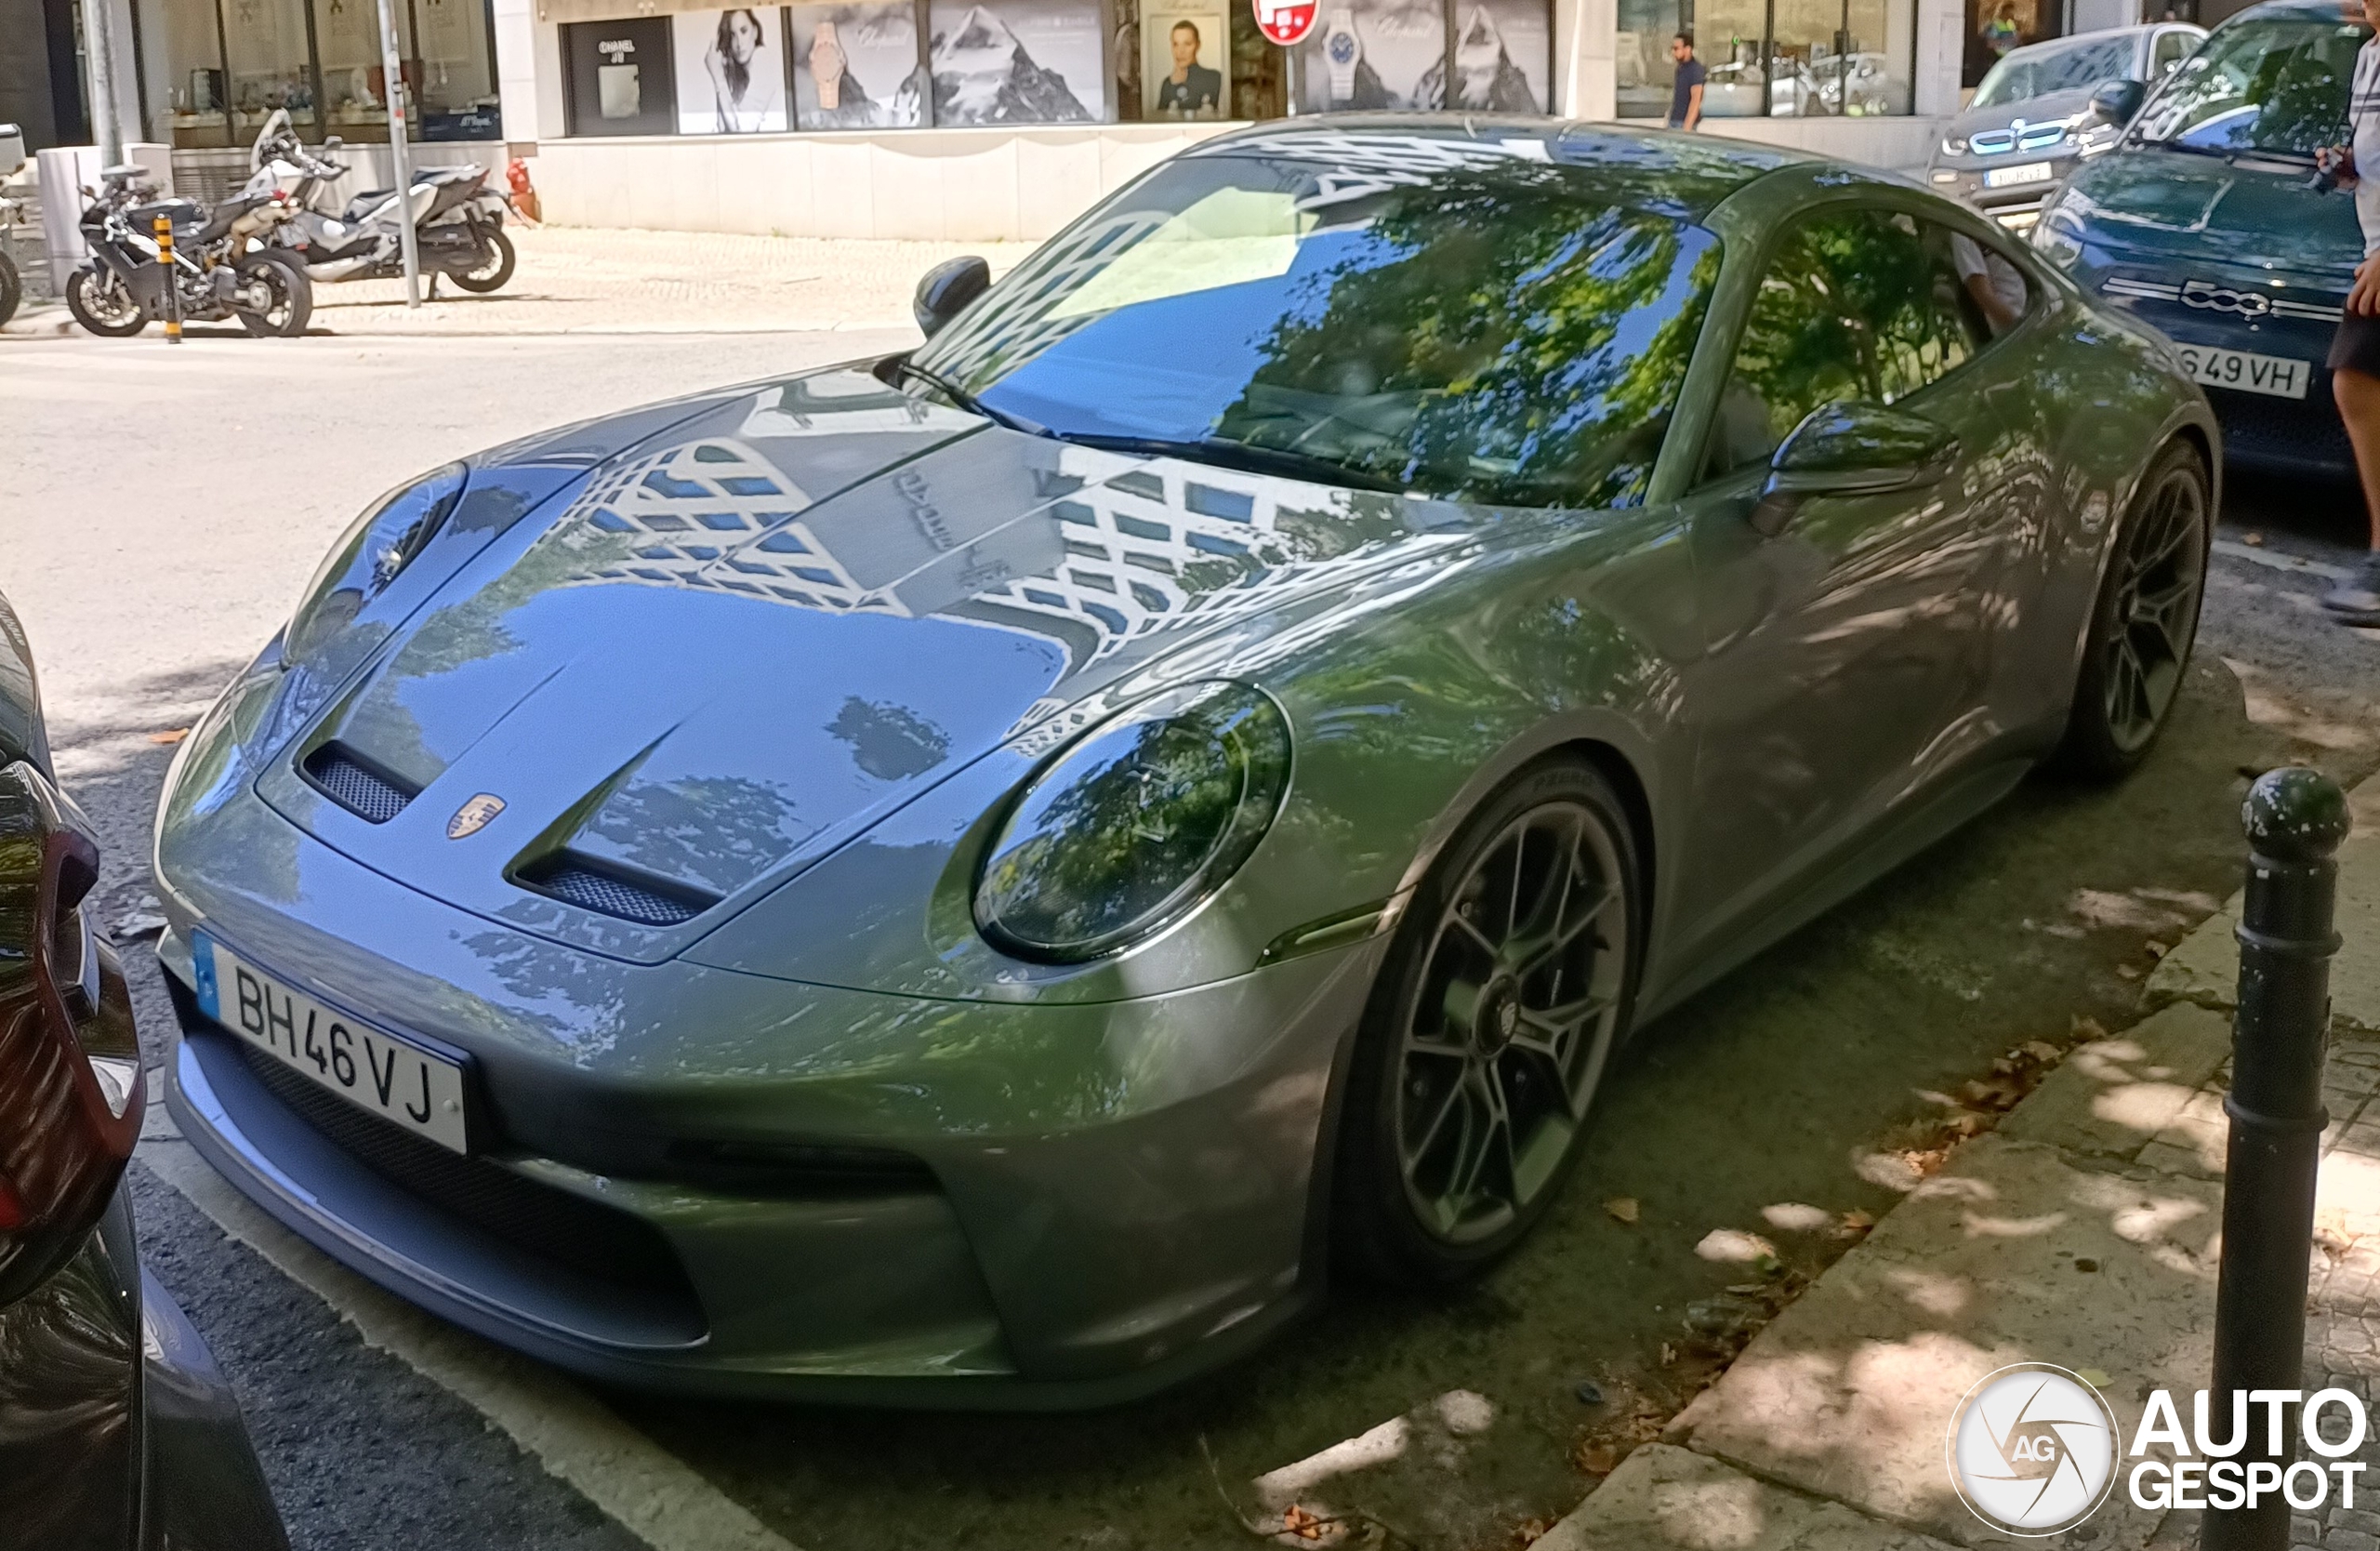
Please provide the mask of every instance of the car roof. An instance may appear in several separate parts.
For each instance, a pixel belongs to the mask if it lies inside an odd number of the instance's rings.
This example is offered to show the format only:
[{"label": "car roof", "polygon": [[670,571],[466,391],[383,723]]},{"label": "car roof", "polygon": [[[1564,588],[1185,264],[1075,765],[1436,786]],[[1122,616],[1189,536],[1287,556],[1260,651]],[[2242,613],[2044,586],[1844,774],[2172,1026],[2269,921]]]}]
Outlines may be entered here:
[{"label": "car roof", "polygon": [[1234,153],[1279,154],[1360,166],[1369,156],[1398,152],[1444,154],[1476,146],[1475,167],[1551,163],[1590,172],[1595,191],[1620,205],[1699,219],[1743,186],[1779,168],[1826,160],[1799,150],[1716,136],[1517,114],[1369,112],[1321,114],[1273,121],[1204,141],[1183,153],[1186,157]]},{"label": "car roof", "polygon": [[2203,31],[2191,24],[2175,21],[2145,23],[2127,27],[2096,30],[2092,32],[2046,39],[2011,49],[2002,59],[2019,60],[2049,55],[2080,46],[2113,37],[2137,38],[2164,28],[2187,27],[2194,31]]},{"label": "car roof", "polygon": [[2347,23],[2338,0],[2267,0],[2261,4],[2252,6],[2227,18],[2223,24],[2226,28],[2246,22],[2264,20],[2310,20]]}]

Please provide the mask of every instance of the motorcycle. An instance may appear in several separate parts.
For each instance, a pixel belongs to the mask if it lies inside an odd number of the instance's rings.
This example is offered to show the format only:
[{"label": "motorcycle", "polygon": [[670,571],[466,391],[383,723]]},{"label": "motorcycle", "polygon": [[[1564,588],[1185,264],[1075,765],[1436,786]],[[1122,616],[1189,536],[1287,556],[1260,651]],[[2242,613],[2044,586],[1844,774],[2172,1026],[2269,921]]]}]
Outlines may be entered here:
[{"label": "motorcycle", "polygon": [[325,141],[321,155],[308,150],[295,133],[285,111],[276,111],[266,122],[251,150],[251,172],[295,183],[285,190],[297,214],[272,239],[278,246],[301,258],[317,283],[402,276],[402,219],[414,222],[419,266],[434,282],[442,273],[468,292],[492,293],[509,280],[515,267],[515,250],[503,230],[505,204],[502,194],[486,187],[486,169],[477,166],[416,169],[404,200],[391,188],[358,193],[337,217],[313,207],[322,187],[350,170],[331,156],[344,143],[336,136]]},{"label": "motorcycle", "polygon": [[[21,203],[0,193],[0,325],[5,325],[16,312],[22,299],[22,282],[10,252],[13,228],[24,217]],[[22,134],[13,124],[0,124],[0,179],[13,175],[27,160]]]},{"label": "motorcycle", "polygon": [[[81,216],[80,232],[94,257],[68,277],[66,301],[77,323],[95,335],[127,338],[176,311],[184,321],[237,320],[251,336],[302,336],[311,310],[311,288],[302,265],[265,245],[271,232],[290,219],[291,205],[270,179],[255,179],[212,210],[192,199],[150,200],[153,187],[139,181],[147,169],[129,165],[102,169],[102,188]],[[170,220],[173,238],[172,290],[153,232],[160,216]]]}]

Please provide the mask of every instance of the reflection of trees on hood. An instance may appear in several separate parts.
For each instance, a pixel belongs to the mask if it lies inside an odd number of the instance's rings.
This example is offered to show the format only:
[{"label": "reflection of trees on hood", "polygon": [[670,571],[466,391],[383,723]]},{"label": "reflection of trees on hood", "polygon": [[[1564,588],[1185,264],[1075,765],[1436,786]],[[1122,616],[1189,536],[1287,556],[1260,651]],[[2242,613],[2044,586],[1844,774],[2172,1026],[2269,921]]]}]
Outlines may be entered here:
[{"label": "reflection of trees on hood", "polygon": [[1563,169],[1509,167],[1444,173],[1423,187],[1392,190],[1343,259],[1305,281],[1306,295],[1260,345],[1267,359],[1217,432],[1253,444],[1322,452],[1397,480],[1475,498],[1533,504],[1615,505],[1641,493],[1698,330],[1717,249],[1668,217],[1597,205]]}]

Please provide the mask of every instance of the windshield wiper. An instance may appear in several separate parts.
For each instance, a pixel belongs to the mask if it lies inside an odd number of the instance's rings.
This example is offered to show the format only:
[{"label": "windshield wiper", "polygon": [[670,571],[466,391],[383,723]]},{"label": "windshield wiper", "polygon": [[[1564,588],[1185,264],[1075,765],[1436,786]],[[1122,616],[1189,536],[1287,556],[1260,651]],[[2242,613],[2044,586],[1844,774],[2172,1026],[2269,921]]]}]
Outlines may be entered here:
[{"label": "windshield wiper", "polygon": [[1049,429],[1026,418],[986,405],[978,398],[939,373],[904,358],[895,369],[898,376],[913,378],[930,386],[963,411],[980,416],[1011,430],[1044,438],[1054,435]]},{"label": "windshield wiper", "polygon": [[1314,455],[1246,444],[1217,437],[1189,439],[1060,433],[1062,440],[1103,450],[1176,457],[1250,472],[1392,494],[1406,494],[1409,487],[1399,482]]}]

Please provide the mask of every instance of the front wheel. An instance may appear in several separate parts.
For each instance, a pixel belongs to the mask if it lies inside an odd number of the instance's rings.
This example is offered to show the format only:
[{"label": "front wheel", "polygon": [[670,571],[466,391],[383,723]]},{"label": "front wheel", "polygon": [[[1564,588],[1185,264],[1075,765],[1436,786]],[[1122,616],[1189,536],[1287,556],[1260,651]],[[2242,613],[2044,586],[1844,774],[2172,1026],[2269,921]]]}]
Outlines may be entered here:
[{"label": "front wheel", "polygon": [[311,282],[301,264],[276,252],[251,253],[241,258],[235,266],[240,284],[231,306],[243,327],[254,337],[302,337],[311,312]]},{"label": "front wheel", "polygon": [[2131,772],[2145,757],[2176,702],[2194,642],[2203,595],[2211,527],[2210,484],[2204,461],[2194,446],[2175,442],[2153,460],[2122,522],[2094,609],[2067,731],[2051,762],[2053,768],[2083,780],[2112,781]]},{"label": "front wheel", "polygon": [[515,251],[509,238],[499,230],[491,229],[481,233],[483,251],[477,262],[469,271],[450,270],[449,276],[456,285],[468,291],[483,294],[496,291],[512,276],[516,260]]},{"label": "front wheel", "polygon": [[70,274],[65,296],[71,313],[81,326],[98,336],[126,338],[140,333],[148,320],[139,301],[134,297],[121,276],[102,264],[81,268]]},{"label": "front wheel", "polygon": [[1536,766],[1507,786],[1463,825],[1415,894],[1368,1008],[1349,1079],[1334,1200],[1334,1232],[1342,1253],[1377,1280],[1443,1285],[1478,1272],[1514,1246],[1545,1212],[1578,1154],[1608,1058],[1626,1028],[1641,952],[1640,863],[1625,809],[1606,779],[1587,762],[1563,758]]},{"label": "front wheel", "polygon": [[12,258],[6,250],[7,229],[0,226],[0,325],[5,325],[14,314],[20,303],[22,295],[22,283]]}]

